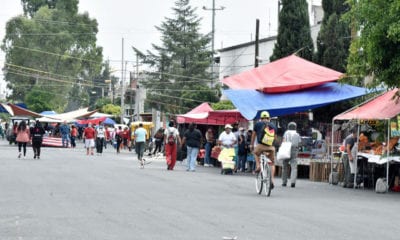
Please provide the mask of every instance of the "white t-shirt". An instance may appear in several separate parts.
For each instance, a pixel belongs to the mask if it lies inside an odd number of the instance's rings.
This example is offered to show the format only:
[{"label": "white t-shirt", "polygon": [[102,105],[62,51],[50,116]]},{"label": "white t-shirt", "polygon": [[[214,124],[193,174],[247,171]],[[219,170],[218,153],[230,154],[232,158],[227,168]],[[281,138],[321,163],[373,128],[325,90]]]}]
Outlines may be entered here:
[{"label": "white t-shirt", "polygon": [[232,147],[236,140],[236,138],[235,134],[231,132],[228,135],[225,130],[220,135],[218,139],[220,141],[221,141],[222,146],[227,147]]},{"label": "white t-shirt", "polygon": [[168,140],[168,136],[172,133],[174,135],[175,139],[176,142],[179,135],[179,131],[174,127],[167,127],[164,132],[164,137],[165,135]]}]

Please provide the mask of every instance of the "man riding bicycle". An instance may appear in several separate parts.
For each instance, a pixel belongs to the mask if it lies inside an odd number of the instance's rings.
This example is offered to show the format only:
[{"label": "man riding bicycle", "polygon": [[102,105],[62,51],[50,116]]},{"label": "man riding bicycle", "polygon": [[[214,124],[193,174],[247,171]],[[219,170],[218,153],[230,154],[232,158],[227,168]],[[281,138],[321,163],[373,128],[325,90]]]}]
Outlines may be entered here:
[{"label": "man riding bicycle", "polygon": [[[270,122],[270,115],[268,111],[263,111],[260,115],[260,121],[255,124],[251,138],[250,148],[253,152],[256,162],[256,173],[260,172],[260,155],[264,152],[268,152],[269,154],[268,158],[270,159],[272,163],[271,167],[272,183],[272,189],[274,185],[273,182],[274,182],[275,164],[274,166],[275,155],[275,148],[273,144],[277,133],[277,129],[275,125]],[[254,143],[257,136],[257,145],[254,149]]]}]

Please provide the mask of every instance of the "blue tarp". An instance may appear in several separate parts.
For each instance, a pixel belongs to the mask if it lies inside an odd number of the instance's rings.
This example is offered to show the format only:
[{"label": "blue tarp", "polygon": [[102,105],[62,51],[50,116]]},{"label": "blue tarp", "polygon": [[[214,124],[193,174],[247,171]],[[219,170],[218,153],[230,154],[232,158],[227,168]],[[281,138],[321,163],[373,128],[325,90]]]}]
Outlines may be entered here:
[{"label": "blue tarp", "polygon": [[[22,108],[27,109],[27,107],[25,103],[18,103],[14,104]],[[3,106],[2,107],[0,103],[0,113],[8,113],[8,112]]]},{"label": "blue tarp", "polygon": [[45,115],[52,115],[59,114],[57,112],[53,111],[44,111],[38,114]]},{"label": "blue tarp", "polygon": [[317,108],[337,102],[354,98],[368,94],[368,89],[339,83],[331,82],[316,87],[294,92],[269,94],[254,90],[224,90],[223,93],[234,105],[245,118],[249,120],[258,119],[261,111],[268,110],[271,116],[280,116],[294,113],[307,111],[311,109]]}]

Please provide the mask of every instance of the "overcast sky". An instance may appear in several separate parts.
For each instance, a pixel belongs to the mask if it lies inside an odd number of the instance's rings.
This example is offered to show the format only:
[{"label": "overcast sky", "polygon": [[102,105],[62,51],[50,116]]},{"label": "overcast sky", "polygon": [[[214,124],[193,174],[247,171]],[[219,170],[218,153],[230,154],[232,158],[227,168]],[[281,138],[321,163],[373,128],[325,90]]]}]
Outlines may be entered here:
[{"label": "overcast sky", "polygon": [[[124,45],[125,49],[124,54],[127,61],[135,61],[135,55],[131,49],[131,45],[143,52],[147,50],[152,50],[151,43],[159,44],[159,33],[154,26],[160,26],[166,17],[172,17],[175,0],[79,0],[79,12],[88,12],[90,17],[97,19],[99,26],[98,40],[97,44],[103,47],[103,53],[104,59],[109,59],[114,68],[121,69],[122,46],[122,38],[124,38]],[[260,38],[276,35],[277,27],[277,0],[215,0],[215,7],[219,9],[222,5],[225,10],[217,10],[215,20],[215,49],[227,47],[254,40],[255,24],[257,18],[260,19]],[[2,6],[0,10],[0,39],[4,39],[5,24],[9,19],[22,13],[22,7],[19,0],[1,0]],[[198,16],[202,17],[201,32],[206,33],[211,32],[212,26],[212,10],[202,10],[204,5],[207,9],[212,9],[212,0],[190,0],[191,6],[196,7]],[[0,51],[0,66],[4,66],[4,53]],[[128,71],[133,69],[133,64],[127,64]]]}]

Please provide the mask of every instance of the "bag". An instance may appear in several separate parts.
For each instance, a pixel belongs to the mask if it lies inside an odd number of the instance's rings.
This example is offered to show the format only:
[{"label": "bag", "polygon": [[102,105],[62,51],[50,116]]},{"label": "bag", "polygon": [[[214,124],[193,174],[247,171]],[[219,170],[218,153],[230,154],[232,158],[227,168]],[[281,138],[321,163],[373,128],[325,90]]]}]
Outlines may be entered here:
[{"label": "bag", "polygon": [[118,134],[120,133],[116,134],[115,138],[117,142],[122,142],[122,138],[120,134]]},{"label": "bag", "polygon": [[280,160],[286,159],[290,159],[291,155],[291,149],[292,143],[290,142],[282,142],[282,143],[278,151],[277,155],[277,159]]},{"label": "bag", "polygon": [[275,129],[269,127],[268,124],[265,124],[264,131],[263,135],[261,139],[261,143],[265,145],[272,146],[273,144],[274,139],[275,135]]},{"label": "bag", "polygon": [[387,183],[385,178],[378,178],[376,182],[375,191],[377,193],[386,193],[387,191]]},{"label": "bag", "polygon": [[168,130],[169,133],[167,139],[167,143],[170,145],[172,145],[176,143],[174,133],[173,131]]}]

